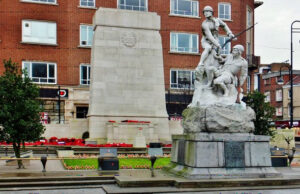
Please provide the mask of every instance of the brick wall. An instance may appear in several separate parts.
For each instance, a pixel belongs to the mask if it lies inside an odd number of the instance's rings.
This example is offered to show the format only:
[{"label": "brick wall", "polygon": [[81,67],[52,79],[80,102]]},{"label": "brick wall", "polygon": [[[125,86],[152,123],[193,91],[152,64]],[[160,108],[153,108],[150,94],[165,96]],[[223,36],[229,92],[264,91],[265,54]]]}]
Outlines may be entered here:
[{"label": "brick wall", "polygon": [[[0,60],[12,58],[12,60],[21,64],[23,60],[38,61],[47,61],[57,63],[58,85],[79,85],[79,67],[80,63],[90,63],[91,48],[79,48],[79,25],[83,23],[86,24],[92,24],[92,19],[95,9],[89,9],[79,8],[79,0],[57,0],[58,5],[46,5],[20,2],[20,0],[2,0],[0,4]],[[200,54],[202,50],[200,42],[201,38],[201,24],[204,19],[202,12],[204,6],[211,5],[215,11],[214,15],[218,16],[218,2],[231,2],[232,20],[227,22],[234,35],[246,28],[246,7],[247,5],[254,10],[254,0],[199,0],[199,6],[200,18],[190,18],[186,17],[170,16],[170,0],[148,0],[148,11],[157,12],[161,17],[161,32],[163,47],[164,67],[166,88],[169,88],[170,78],[170,68],[193,69],[197,66],[201,55],[177,54],[170,54],[170,31],[195,33],[199,34],[199,44]],[[27,19],[53,21],[57,22],[57,46],[50,46],[27,44],[20,43],[22,38],[21,25],[22,19]],[[117,0],[96,0],[96,7],[104,7],[117,8]],[[246,36],[245,34],[232,44],[243,44],[246,48]],[[3,64],[0,67],[0,74],[3,73]]]}]

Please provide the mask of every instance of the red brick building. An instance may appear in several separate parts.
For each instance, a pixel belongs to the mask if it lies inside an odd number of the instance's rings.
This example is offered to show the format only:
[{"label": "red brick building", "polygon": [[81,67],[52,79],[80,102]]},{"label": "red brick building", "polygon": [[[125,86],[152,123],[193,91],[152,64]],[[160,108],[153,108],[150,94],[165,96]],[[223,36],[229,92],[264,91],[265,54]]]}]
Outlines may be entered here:
[{"label": "red brick building", "polygon": [[[259,65],[258,69],[254,71],[253,76],[252,74],[253,80],[253,89],[257,90],[266,95],[265,101],[270,103],[276,110],[274,117],[275,122],[277,127],[285,127],[289,126],[289,107],[290,99],[289,95],[290,83],[290,64],[286,63],[273,63],[268,65],[264,64]],[[294,106],[294,126],[300,126],[299,123],[300,119],[299,104],[297,98],[299,91],[298,87],[300,82],[296,82],[300,77],[300,70],[294,70],[293,73],[294,85],[293,83],[294,89],[294,100],[293,98]]]},{"label": "red brick building", "polygon": [[[209,5],[214,8],[214,16],[222,18],[233,32],[235,34],[254,24],[254,9],[262,4],[253,0],[130,0],[8,0],[1,0],[0,5],[0,60],[12,58],[13,61],[19,63],[20,67],[27,68],[31,79],[42,87],[41,96],[44,100],[44,106],[46,111],[52,114],[52,117],[57,117],[56,111],[60,108],[62,113],[61,118],[65,122],[72,118],[80,118],[86,116],[88,104],[89,78],[92,37],[92,18],[97,8],[104,7],[142,11],[157,12],[161,17],[161,34],[162,38],[167,106],[169,114],[181,113],[182,109],[190,102],[193,89],[194,70],[199,61],[202,50],[200,41],[202,36],[201,23],[205,19],[202,13],[204,6]],[[245,48],[244,57],[248,59],[250,72],[257,67],[258,62],[254,56],[254,28],[241,36],[233,44],[242,44]],[[64,97],[59,106],[56,95],[58,85],[69,93]],[[225,42],[225,33],[221,30],[220,41]],[[4,66],[0,65],[0,75],[4,72]],[[231,44],[224,52],[229,53]]]}]

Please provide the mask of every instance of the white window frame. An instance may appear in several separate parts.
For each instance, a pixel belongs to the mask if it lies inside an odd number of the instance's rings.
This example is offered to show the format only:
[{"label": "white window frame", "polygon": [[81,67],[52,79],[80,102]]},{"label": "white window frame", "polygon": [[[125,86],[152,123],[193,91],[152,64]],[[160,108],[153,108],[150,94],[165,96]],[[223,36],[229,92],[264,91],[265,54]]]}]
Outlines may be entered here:
[{"label": "white window frame", "polygon": [[251,55],[252,51],[251,53],[252,50],[252,47],[251,42],[247,42],[246,44],[247,48],[247,57]]},{"label": "white window frame", "polygon": [[276,114],[275,112],[276,116],[283,116],[283,108],[281,107],[276,107]]},{"label": "white window frame", "polygon": [[[92,45],[93,39],[93,35],[91,39],[91,43],[89,46],[88,42],[89,38],[89,33],[88,29],[91,27],[93,31],[92,25],[85,24],[81,24],[79,28],[80,28],[79,31],[80,31],[80,35],[79,35],[80,37],[79,36],[80,41],[80,46],[83,47],[91,47]],[[80,39],[82,38],[81,34],[82,36],[82,27],[87,27],[87,40],[84,40]],[[85,41],[87,43],[85,44],[81,44]]]},{"label": "white window frame", "polygon": [[[91,8],[95,8],[96,6],[96,0],[93,0],[93,4],[95,5],[91,6],[87,5],[82,5],[82,1],[84,0],[79,0],[79,7]],[[83,1],[87,1],[89,0],[85,0]]]},{"label": "white window frame", "polygon": [[265,97],[265,102],[270,102],[271,98],[271,96],[269,95],[271,95],[270,91],[267,91],[263,94],[267,97]]},{"label": "white window frame", "polygon": [[[289,102],[287,106],[288,114],[288,118],[290,118],[291,114],[291,106]],[[290,122],[289,121],[289,123],[290,123]]]},{"label": "white window frame", "polygon": [[[19,0],[22,2],[31,3],[44,4],[57,5],[57,0],[54,0],[54,2],[45,2],[41,0]],[[46,0],[48,1],[50,0]]]},{"label": "white window frame", "polygon": [[276,92],[276,100],[277,102],[282,101],[283,97],[283,93],[282,89],[277,89]]},{"label": "white window frame", "polygon": [[254,78],[253,82],[254,80],[253,84],[254,82],[254,87],[253,88],[254,90],[258,90],[259,86],[259,77],[258,79],[259,74],[254,74]]},{"label": "white window frame", "polygon": [[[26,69],[25,68],[25,63],[29,63],[30,65],[28,70],[26,67],[28,75],[28,76],[32,81],[33,83],[40,84],[56,84],[57,82],[57,64],[53,62],[36,61],[22,61],[22,69]],[[47,78],[36,77],[32,77],[32,64],[35,63],[42,63],[47,65]],[[54,65],[54,77],[49,77],[49,67],[50,65]],[[56,81],[52,82],[41,82],[41,79],[53,79]],[[39,79],[39,81],[38,82],[31,79]]]},{"label": "white window frame", "polygon": [[[178,1],[180,0],[170,0],[170,15],[180,16],[193,17],[199,17],[199,1],[195,0],[187,0],[185,1],[190,1],[191,3],[191,7],[192,13],[191,15],[183,13],[177,13],[181,10],[178,10]],[[175,3],[176,1],[177,5],[177,10],[173,10],[173,6],[175,7],[175,5],[173,5],[173,2]],[[196,12],[194,15],[194,9],[193,11],[194,7],[192,6],[196,6]],[[195,4],[197,5],[194,5]]]},{"label": "white window frame", "polygon": [[[193,78],[195,82],[195,72],[194,70],[178,69],[170,69],[170,88],[173,89],[189,89],[193,90],[194,89]],[[186,71],[190,72],[190,82],[189,87],[179,87],[178,78],[179,73],[178,72],[181,71]],[[172,72],[175,71],[176,73],[176,83],[172,83]]]},{"label": "white window frame", "polygon": [[251,76],[248,75],[247,78],[247,92],[250,92],[251,90]]},{"label": "white window frame", "polygon": [[[171,32],[170,35],[170,50],[171,52],[184,53],[198,53],[199,51],[199,35],[197,34],[189,33],[175,32]],[[186,48],[182,48],[185,49],[183,50],[178,47],[178,35],[181,34],[190,35],[189,40],[189,44],[193,44],[193,39],[192,37],[195,36],[197,37],[196,43],[197,43],[196,47],[196,51],[193,51],[193,50],[193,45],[188,45],[191,46],[192,46],[192,47],[187,48],[189,50],[185,50]],[[176,35],[175,40],[176,38],[175,44],[177,44],[173,46],[172,43],[173,43],[172,39],[172,35],[176,34],[174,35]]]},{"label": "white window frame", "polygon": [[247,25],[248,27],[252,26],[252,25],[253,21],[252,23],[253,18],[252,20],[253,16],[253,14],[251,8],[248,7],[247,10]]},{"label": "white window frame", "polygon": [[[222,49],[221,54],[223,55],[227,55],[231,53],[231,42],[228,42],[224,48]],[[226,42],[229,38],[225,36],[219,36],[219,42],[221,46]],[[223,39],[222,41],[220,40]]]},{"label": "white window frame", "polygon": [[[91,65],[89,64],[80,64],[80,76],[79,74],[80,80],[80,85],[90,85],[90,78],[89,74],[90,76]],[[82,67],[87,67],[87,78],[86,80],[81,77],[82,73]],[[88,82],[85,84],[82,82],[84,81]]]},{"label": "white window frame", "polygon": [[[138,6],[139,10],[134,10],[133,7],[135,6],[131,6],[131,9],[124,8],[126,9],[122,8],[121,9],[120,0],[117,0],[117,5],[118,9],[130,10],[139,11],[146,11],[147,13],[148,9],[148,0],[145,0],[145,5],[145,10],[141,10],[141,8],[144,8],[143,6]],[[130,8],[130,5],[126,5],[126,2],[125,5],[122,6],[129,6]],[[141,0],[139,0],[139,5],[140,3],[140,1],[143,1]],[[124,0],[125,2],[127,1],[125,0]]]},{"label": "white window frame", "polygon": [[[23,21],[22,19],[22,43],[36,44],[47,45],[57,45],[57,26],[56,22],[49,21],[31,20],[24,19]],[[44,37],[37,37],[33,35],[32,34],[32,29],[33,25],[38,25],[38,23],[43,24],[51,25],[52,30],[49,30],[48,28],[46,38]]]},{"label": "white window frame", "polygon": [[[219,2],[218,5],[218,17],[223,20],[227,21],[231,21],[232,16],[231,3],[221,2]],[[229,6],[229,18],[221,17],[220,12],[220,6],[222,5],[226,6],[224,7]],[[226,12],[225,15],[226,17]],[[225,10],[224,11],[225,13]]]}]

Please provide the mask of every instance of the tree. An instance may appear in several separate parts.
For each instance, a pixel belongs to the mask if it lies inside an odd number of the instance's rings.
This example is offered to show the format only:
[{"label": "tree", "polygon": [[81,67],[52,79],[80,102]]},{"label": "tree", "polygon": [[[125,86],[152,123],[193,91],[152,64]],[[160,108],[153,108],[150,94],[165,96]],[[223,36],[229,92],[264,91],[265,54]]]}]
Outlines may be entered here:
[{"label": "tree", "polygon": [[[35,141],[39,139],[45,130],[43,126],[40,121],[40,117],[39,113],[43,110],[40,107],[40,103],[37,99],[39,95],[39,88],[34,84],[31,81],[27,75],[26,71],[20,71],[16,63],[13,63],[10,58],[7,62],[6,60],[3,61],[5,69],[4,75],[0,77],[0,125],[2,125],[0,140],[12,143],[16,158],[20,158],[20,149],[22,144],[26,141]],[[24,168],[21,160],[18,160],[18,168]]]},{"label": "tree", "polygon": [[265,95],[257,91],[253,91],[247,95],[246,104],[252,108],[255,111],[256,115],[256,120],[254,121],[255,129],[254,134],[259,135],[269,135],[273,137],[274,133],[270,128],[270,121],[271,121],[273,117],[275,112],[275,108],[271,106],[269,102],[265,102]]}]

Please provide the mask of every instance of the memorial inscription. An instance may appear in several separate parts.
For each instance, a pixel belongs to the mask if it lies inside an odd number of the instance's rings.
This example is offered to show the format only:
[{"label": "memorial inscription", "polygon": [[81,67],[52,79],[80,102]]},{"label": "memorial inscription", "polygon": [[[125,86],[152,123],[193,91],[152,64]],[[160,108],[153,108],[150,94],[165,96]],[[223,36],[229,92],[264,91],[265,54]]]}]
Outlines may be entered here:
[{"label": "memorial inscription", "polygon": [[185,151],[185,141],[183,140],[179,140],[178,145],[179,143],[178,148],[178,159],[177,157],[178,164],[183,165],[184,165]]},{"label": "memorial inscription", "polygon": [[245,153],[244,142],[228,141],[230,142],[225,142],[224,150],[225,152],[225,167],[228,168],[244,168],[245,166]]}]

